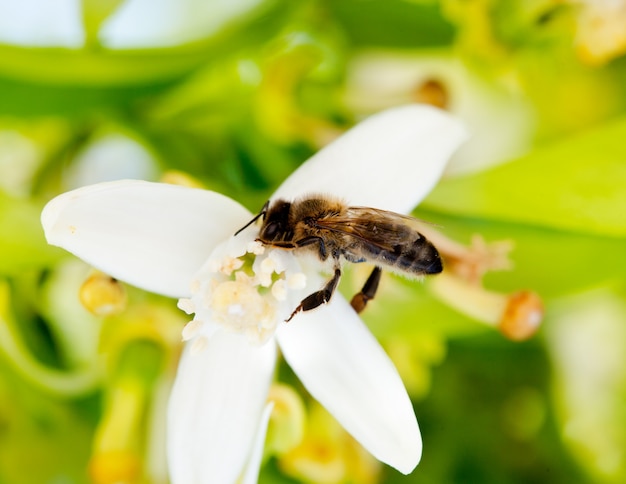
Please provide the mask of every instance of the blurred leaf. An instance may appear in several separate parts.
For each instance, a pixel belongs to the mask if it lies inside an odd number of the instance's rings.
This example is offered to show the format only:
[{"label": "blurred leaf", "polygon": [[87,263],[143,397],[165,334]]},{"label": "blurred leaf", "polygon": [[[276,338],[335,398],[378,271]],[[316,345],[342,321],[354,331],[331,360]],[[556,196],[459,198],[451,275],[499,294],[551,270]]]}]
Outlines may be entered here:
[{"label": "blurred leaf", "polygon": [[396,47],[437,46],[448,45],[452,42],[454,35],[454,28],[441,16],[440,7],[436,2],[411,2],[400,0],[372,1],[354,0],[344,0],[332,1],[324,3],[341,25],[346,34],[353,44],[360,46]]},{"label": "blurred leaf", "polygon": [[[611,119],[622,115],[626,106],[624,79],[617,64],[598,69],[593,69],[582,65],[570,55],[557,54],[552,50],[543,48],[535,50],[517,58],[517,67],[525,92],[531,100],[539,122],[538,135],[542,140],[554,140],[586,130],[593,126],[599,126]],[[558,55],[558,61],[554,58]]]},{"label": "blurred leaf", "polygon": [[55,47],[28,47],[0,44],[0,78],[17,79],[41,85],[91,86],[141,86],[171,82],[180,79],[205,63],[214,62],[222,56],[246,47],[258,45],[259,39],[271,37],[282,23],[284,16],[291,8],[273,1],[267,1],[251,12],[246,13],[222,26],[220,31],[209,38],[171,48],[133,49],[118,50],[101,48],[95,49],[71,49]]},{"label": "blurred leaf", "polygon": [[626,145],[623,141],[626,137],[626,119],[622,118],[585,133],[573,136],[554,145],[537,149],[525,157],[472,176],[446,180],[439,184],[424,203],[424,206],[450,213],[507,221],[515,221],[529,224],[595,234],[622,237],[626,235]]},{"label": "blurred leaf", "polygon": [[[30,296],[39,314],[46,326],[49,338],[57,358],[65,369],[93,367],[97,359],[101,320],[89,312],[82,304],[79,297],[80,286],[85,282],[91,268],[78,259],[68,258],[48,272],[42,284],[39,280],[39,290]],[[20,318],[20,328],[22,332],[27,328],[24,316]],[[36,352],[38,359],[42,361],[41,352],[37,347]],[[27,292],[23,285],[20,289],[22,293]],[[36,348],[28,341],[31,349]]]},{"label": "blurred leaf", "polygon": [[60,85],[107,86],[139,85],[163,82],[178,78],[210,59],[210,55],[204,47],[196,45],[177,48],[165,48],[146,50],[123,50],[118,51],[101,49],[96,51],[63,49],[64,48],[29,48],[14,46],[0,45],[0,74],[6,77],[44,84]]},{"label": "blurred leaf", "polygon": [[575,28],[575,17],[576,7],[563,2],[555,2],[551,0],[516,0],[514,1],[498,1],[491,12],[497,39],[515,49],[532,47],[543,48],[553,48],[560,43],[570,46]]},{"label": "blurred leaf", "polygon": [[2,430],[2,439],[0,439],[0,483],[57,483],[88,484],[85,469],[89,457],[93,428],[93,419],[86,410],[88,406],[86,399],[73,404],[52,398],[49,394],[38,392],[16,377],[1,363],[0,368],[0,423]]},{"label": "blurred leaf", "polygon": [[623,293],[603,288],[562,300],[552,308],[552,323],[546,329],[546,342],[551,352],[555,395],[555,405],[560,423],[567,431],[564,436],[565,443],[594,478],[594,482],[613,483],[622,483],[626,474],[626,461],[621,457],[626,443],[626,368],[623,363],[626,350],[626,304]]},{"label": "blurred leaf", "polygon": [[83,20],[87,40],[85,41],[88,45],[93,44],[97,44],[97,37],[101,24],[126,0],[81,0]]},{"label": "blurred leaf", "polygon": [[36,116],[59,115],[67,117],[91,115],[115,115],[117,110],[126,110],[133,105],[161,92],[172,84],[163,83],[140,86],[97,87],[52,85],[42,85],[34,83],[17,81],[0,77],[0,113],[18,116]]},{"label": "blurred leaf", "polygon": [[623,240],[606,237],[563,232],[556,230],[505,225],[483,232],[496,239],[511,238],[516,243],[511,256],[514,263],[513,271],[492,273],[487,276],[486,282],[489,286],[508,291],[519,289],[531,289],[537,291],[544,298],[554,298],[596,286],[617,281],[623,278],[626,273],[626,253]]},{"label": "blurred leaf", "polygon": [[[383,339],[393,336],[411,337],[426,333],[444,334],[450,337],[463,337],[492,330],[485,325],[471,320],[469,317],[454,310],[447,305],[432,297],[427,288],[428,283],[407,279],[384,272],[379,289],[374,300],[361,315],[377,338]],[[341,291],[348,300],[360,290],[369,273],[368,266],[356,264],[347,267],[342,278]]]},{"label": "blurred leaf", "polygon": [[522,289],[536,290],[542,297],[551,299],[592,287],[609,283],[623,278],[626,273],[626,253],[623,239],[564,231],[556,229],[504,222],[458,217],[420,211],[420,218],[438,224],[440,230],[448,236],[463,243],[468,243],[472,234],[479,234],[489,242],[504,240],[511,240],[514,244],[510,257],[514,265],[510,271],[489,272],[486,276],[485,285],[494,290],[507,293]]},{"label": "blurred leaf", "polygon": [[0,191],[0,255],[0,274],[11,275],[49,265],[59,259],[64,254],[61,250],[51,247],[46,243],[40,221],[41,206],[30,201],[10,197]]},{"label": "blurred leaf", "polygon": [[[13,316],[9,302],[11,297],[20,297],[12,294],[9,285],[4,281],[0,280],[0,355],[18,376],[35,387],[57,397],[71,397],[82,396],[93,391],[99,381],[100,373],[97,362],[68,370],[60,367],[62,356],[53,351],[49,353],[51,339],[46,327],[34,318],[27,320],[23,318],[18,319]],[[47,356],[58,361],[44,362]],[[34,339],[37,345],[28,344],[33,341]]]},{"label": "blurred leaf", "polygon": [[[416,410],[424,442],[424,454],[421,462],[411,476],[405,477],[391,471],[382,480],[386,483],[418,482],[423,483],[539,484],[572,483],[582,484],[590,482],[563,449],[559,430],[555,424],[550,402],[551,367],[543,348],[534,340],[523,343],[514,343],[492,333],[470,338],[450,340],[447,358],[443,365],[434,369],[432,392],[428,398],[418,404]],[[524,394],[533,395],[540,415],[533,418],[532,406],[518,403]],[[526,434],[519,434],[519,425],[527,426]]]}]

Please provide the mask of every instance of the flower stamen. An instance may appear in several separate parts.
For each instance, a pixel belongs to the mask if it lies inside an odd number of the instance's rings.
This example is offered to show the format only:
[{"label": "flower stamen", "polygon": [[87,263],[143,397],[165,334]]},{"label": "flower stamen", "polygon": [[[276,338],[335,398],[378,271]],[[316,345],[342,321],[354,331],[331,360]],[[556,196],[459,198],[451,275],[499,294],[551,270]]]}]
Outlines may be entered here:
[{"label": "flower stamen", "polygon": [[187,298],[182,298],[178,300],[177,307],[187,314],[191,314],[195,312],[195,305],[191,299]]},{"label": "flower stamen", "polygon": [[203,323],[200,321],[194,319],[186,324],[182,332],[182,340],[187,341],[195,337],[199,332]]},{"label": "flower stamen", "polygon": [[477,234],[473,235],[469,245],[465,245],[449,238],[440,232],[428,226],[421,226],[420,230],[437,248],[444,259],[446,270],[451,271],[463,279],[473,284],[480,284],[484,275],[490,271],[499,271],[511,269],[513,265],[508,255],[513,248],[513,241],[505,240],[487,243],[482,236]]},{"label": "flower stamen", "polygon": [[[300,291],[306,286],[306,276],[301,272],[297,263],[289,257],[287,252],[276,249],[269,250],[255,240],[247,240],[245,231],[218,247],[207,261],[197,277],[197,282],[192,285],[192,298],[179,300],[179,307],[189,313],[195,313],[194,321],[190,322],[183,331],[183,340],[198,338],[205,331],[211,331],[211,325],[217,325],[227,330],[245,334],[252,342],[261,344],[271,337],[282,314],[282,302],[287,300],[289,291]],[[210,321],[209,326],[197,321]],[[253,231],[248,231],[247,235],[250,239]]]},{"label": "flower stamen", "polygon": [[503,335],[512,340],[519,341],[530,338],[538,329],[543,318],[544,310],[540,297],[531,291],[520,291],[509,295],[486,290],[481,286],[475,285],[456,277],[442,273],[432,280],[429,286],[440,299],[455,309],[471,318],[498,329]]},{"label": "flower stamen", "polygon": [[84,307],[96,316],[112,316],[120,313],[126,308],[127,300],[126,292],[123,285],[118,281],[110,276],[96,271],[87,278],[80,288],[79,295],[80,300]]},{"label": "flower stamen", "polygon": [[195,338],[191,344],[191,354],[194,355],[198,354],[205,350],[208,345],[208,338],[204,336],[200,336],[196,338]]}]

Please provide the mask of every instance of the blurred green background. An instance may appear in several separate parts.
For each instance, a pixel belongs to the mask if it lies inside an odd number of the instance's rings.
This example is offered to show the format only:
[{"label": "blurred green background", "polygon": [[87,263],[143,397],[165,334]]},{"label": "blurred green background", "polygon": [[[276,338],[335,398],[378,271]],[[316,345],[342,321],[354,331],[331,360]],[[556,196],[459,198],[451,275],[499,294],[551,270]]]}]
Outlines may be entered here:
[{"label": "blurred green background", "polygon": [[[227,194],[256,212],[281,181],[310,155],[364,116],[406,102],[434,102],[465,120],[474,138],[452,159],[445,178],[415,213],[452,238],[466,244],[476,233],[488,241],[512,241],[512,269],[488,273],[475,290],[505,296],[523,288],[537,292],[545,302],[546,316],[538,333],[527,341],[513,342],[480,321],[471,302],[432,286],[385,276],[380,294],[363,316],[396,363],[413,398],[424,441],[424,456],[414,473],[405,477],[371,459],[313,402],[284,364],[278,375],[305,404],[307,425],[303,440],[286,447],[269,445],[260,480],[265,483],[620,483],[626,481],[626,148],[626,2],[557,0],[232,0],[89,1],[0,0],[0,483],[166,483],[163,417],[180,347],[180,331],[186,320],[173,301],[117,285],[119,307],[102,317],[91,314],[77,297],[91,271],[69,254],[46,245],[38,219],[42,206],[56,194],[85,184],[126,177],[196,184]],[[346,295],[359,285],[364,273],[355,267],[341,286]]]}]

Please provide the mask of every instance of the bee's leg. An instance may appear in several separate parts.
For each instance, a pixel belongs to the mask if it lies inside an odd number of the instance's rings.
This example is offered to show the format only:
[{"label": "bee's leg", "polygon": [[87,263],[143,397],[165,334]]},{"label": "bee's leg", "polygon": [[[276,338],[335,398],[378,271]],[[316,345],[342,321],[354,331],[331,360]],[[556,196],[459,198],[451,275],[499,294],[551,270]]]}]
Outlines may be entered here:
[{"label": "bee's leg", "polygon": [[326,260],[327,256],[328,256],[326,248],[324,241],[321,237],[315,236],[310,236],[302,239],[298,240],[297,245],[298,247],[302,247],[316,243],[320,244],[319,245],[319,255],[322,260]]},{"label": "bee's leg", "polygon": [[339,267],[335,267],[334,275],[322,289],[313,293],[305,298],[301,302],[286,321],[288,323],[299,311],[308,311],[316,308],[328,302],[331,298],[338,284],[341,275],[341,271]]},{"label": "bee's leg", "polygon": [[[277,241],[271,243],[271,247],[273,247],[283,249],[294,249],[298,246],[291,242],[287,242]],[[262,242],[259,238],[255,240]]]},{"label": "bee's leg", "polygon": [[365,283],[361,291],[354,296],[351,301],[351,305],[356,312],[359,313],[363,311],[368,301],[374,298],[380,281],[382,271],[380,267],[375,267]]}]

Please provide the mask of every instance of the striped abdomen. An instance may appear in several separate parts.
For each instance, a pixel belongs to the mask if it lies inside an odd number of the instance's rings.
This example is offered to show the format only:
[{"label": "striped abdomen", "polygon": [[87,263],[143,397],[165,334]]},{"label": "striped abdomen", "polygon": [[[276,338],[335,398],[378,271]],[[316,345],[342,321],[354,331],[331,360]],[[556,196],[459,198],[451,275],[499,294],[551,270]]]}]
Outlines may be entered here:
[{"label": "striped abdomen", "polygon": [[361,251],[367,260],[373,263],[377,264],[395,271],[418,275],[433,274],[440,273],[443,269],[442,263],[437,249],[423,236],[417,232],[412,231],[407,235],[406,242],[395,244],[388,249],[383,249],[379,246],[365,241],[360,242]]}]

